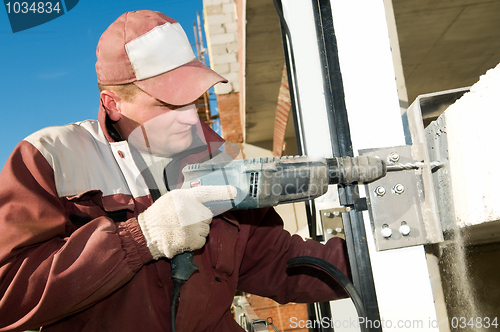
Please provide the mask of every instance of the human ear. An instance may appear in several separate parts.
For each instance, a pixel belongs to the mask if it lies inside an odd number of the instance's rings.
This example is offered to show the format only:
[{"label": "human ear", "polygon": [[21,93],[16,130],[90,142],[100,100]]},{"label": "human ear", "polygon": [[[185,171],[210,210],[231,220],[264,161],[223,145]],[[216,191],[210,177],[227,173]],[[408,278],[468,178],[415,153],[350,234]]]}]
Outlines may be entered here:
[{"label": "human ear", "polygon": [[120,98],[115,92],[107,90],[103,90],[100,95],[102,104],[109,118],[113,121],[117,121],[121,119],[122,118],[122,114],[120,110],[119,104],[120,102]]}]

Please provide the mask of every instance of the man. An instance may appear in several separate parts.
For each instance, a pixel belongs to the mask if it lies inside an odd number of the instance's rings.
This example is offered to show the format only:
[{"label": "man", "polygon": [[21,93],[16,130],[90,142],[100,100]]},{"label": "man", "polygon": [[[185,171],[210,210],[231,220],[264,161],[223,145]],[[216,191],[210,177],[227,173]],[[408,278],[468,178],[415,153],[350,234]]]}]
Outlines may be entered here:
[{"label": "man", "polygon": [[316,276],[287,271],[286,261],[292,257],[308,255],[324,258],[348,273],[345,249],[340,239],[332,239],[325,245],[312,241],[306,241],[283,230],[282,221],[273,209],[227,212],[215,217],[203,202],[231,200],[237,192],[233,187],[219,186],[182,189],[182,166],[223,156],[218,150],[224,141],[196,118],[196,100],[213,85],[226,80],[195,59],[185,33],[176,21],[160,13],[149,11],[139,11],[123,14],[103,33],[97,48],[96,70],[101,94],[98,121],[86,121],[61,127],[46,128],[29,136],[17,146],[0,174],[0,331],[21,330],[43,326],[44,331],[169,331],[172,290],[170,258],[185,251],[194,251],[194,262],[199,268],[183,286],[175,318],[178,331],[240,331],[229,310],[235,290],[239,290],[273,298],[280,303],[323,301],[346,295],[338,285],[329,283]]}]

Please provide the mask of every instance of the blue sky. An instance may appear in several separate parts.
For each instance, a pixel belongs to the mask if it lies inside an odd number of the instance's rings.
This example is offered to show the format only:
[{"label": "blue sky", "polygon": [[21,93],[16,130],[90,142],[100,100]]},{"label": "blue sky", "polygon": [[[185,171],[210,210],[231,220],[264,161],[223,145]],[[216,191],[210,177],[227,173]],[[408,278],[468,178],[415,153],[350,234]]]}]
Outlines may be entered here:
[{"label": "blue sky", "polygon": [[44,127],[64,124],[89,119],[96,119],[99,102],[99,96],[95,71],[95,51],[100,35],[113,21],[126,11],[145,9],[160,11],[178,21],[184,28],[192,44],[195,44],[193,24],[196,20],[196,13],[199,12],[202,20],[202,0],[81,0],[72,10],[49,22],[21,32],[12,33],[5,7],[0,8],[0,110],[1,114],[0,127],[0,163],[2,167],[17,143],[30,134]]}]

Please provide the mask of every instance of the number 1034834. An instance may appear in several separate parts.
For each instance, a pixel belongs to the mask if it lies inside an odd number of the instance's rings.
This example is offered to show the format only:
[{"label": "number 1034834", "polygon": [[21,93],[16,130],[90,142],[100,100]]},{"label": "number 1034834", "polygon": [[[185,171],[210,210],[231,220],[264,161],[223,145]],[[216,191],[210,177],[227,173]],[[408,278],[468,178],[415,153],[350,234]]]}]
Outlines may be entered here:
[{"label": "number 1034834", "polygon": [[448,326],[454,329],[461,328],[459,329],[469,328],[473,328],[480,329],[478,328],[491,329],[497,329],[499,325],[496,317],[492,318],[488,317],[477,317],[473,318],[461,317],[448,317],[447,320]]},{"label": "number 1034834", "polygon": [[45,2],[39,1],[41,2],[32,1],[34,2],[9,2],[5,3],[8,15],[12,13],[19,14],[26,14],[30,13],[35,14],[49,14],[53,12],[59,13],[62,9],[59,1],[49,2]]}]

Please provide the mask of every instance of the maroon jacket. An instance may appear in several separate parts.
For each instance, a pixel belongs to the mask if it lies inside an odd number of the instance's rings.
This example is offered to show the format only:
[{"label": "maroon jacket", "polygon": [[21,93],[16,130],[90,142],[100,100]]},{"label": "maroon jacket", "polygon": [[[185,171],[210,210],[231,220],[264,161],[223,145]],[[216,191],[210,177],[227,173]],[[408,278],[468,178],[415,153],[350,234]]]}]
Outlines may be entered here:
[{"label": "maroon jacket", "polygon": [[[151,196],[131,158],[127,141],[113,141],[100,118],[101,125],[93,120],[60,127],[47,128],[28,137],[17,146],[0,174],[0,331],[18,331],[43,326],[43,331],[122,331],[170,331],[170,302],[172,287],[170,264],[167,259],[153,261],[136,219],[137,215],[152,204]],[[284,230],[281,217],[272,208],[228,213],[213,219],[206,245],[195,253],[194,263],[200,268],[182,288],[176,321],[177,331],[240,331],[229,310],[236,290],[269,297],[281,303],[326,301],[346,296],[340,287],[317,272],[288,270],[286,263],[289,258],[306,255],[323,257],[348,274],[345,246],[339,238],[333,238],[325,245],[312,241],[304,241],[297,235],[292,236]],[[223,142],[216,134],[203,126],[198,128],[198,134],[204,131],[205,143]],[[183,159],[179,166],[194,161],[191,156]]]}]

